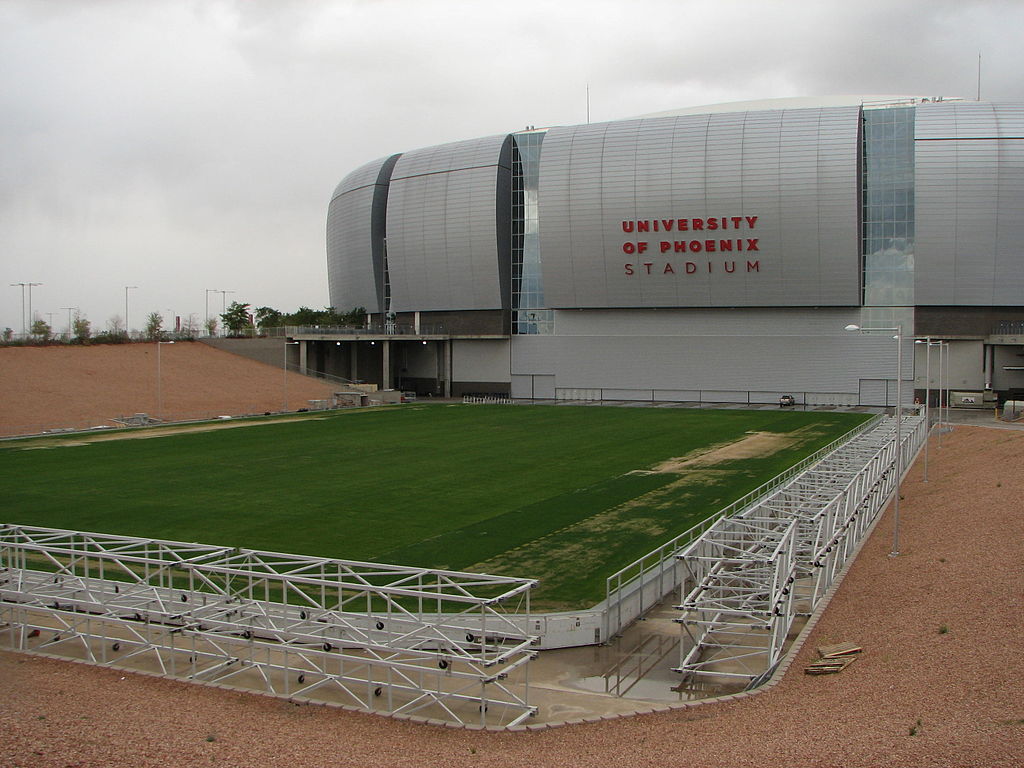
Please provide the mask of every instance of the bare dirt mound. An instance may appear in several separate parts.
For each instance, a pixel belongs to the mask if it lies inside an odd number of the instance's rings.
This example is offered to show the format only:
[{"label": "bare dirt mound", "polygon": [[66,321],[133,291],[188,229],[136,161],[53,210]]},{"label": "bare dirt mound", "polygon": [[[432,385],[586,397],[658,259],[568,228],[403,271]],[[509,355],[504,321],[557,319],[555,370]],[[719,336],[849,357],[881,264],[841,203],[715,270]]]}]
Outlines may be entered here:
[{"label": "bare dirt mound", "polygon": [[330,398],[334,385],[291,372],[287,374],[287,388],[283,369],[197,343],[184,342],[160,346],[159,381],[156,344],[150,343],[80,347],[0,347],[0,435],[30,434],[58,428],[85,429],[99,425],[115,426],[114,418],[142,412],[169,420],[180,420],[281,411],[285,404],[286,387],[289,410],[307,406],[309,401]]}]

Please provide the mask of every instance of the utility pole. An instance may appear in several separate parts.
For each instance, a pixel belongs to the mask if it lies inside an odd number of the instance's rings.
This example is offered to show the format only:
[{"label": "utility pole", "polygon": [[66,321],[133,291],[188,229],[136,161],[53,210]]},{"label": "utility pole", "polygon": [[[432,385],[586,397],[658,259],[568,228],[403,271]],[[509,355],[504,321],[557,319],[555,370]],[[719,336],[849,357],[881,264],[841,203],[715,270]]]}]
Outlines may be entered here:
[{"label": "utility pole", "polygon": [[[218,292],[218,289],[205,289],[205,313],[203,323],[204,330],[208,328],[210,318],[208,304],[209,306],[209,294],[212,292]],[[207,329],[207,333],[210,332]]]},{"label": "utility pole", "polygon": [[21,300],[21,314],[22,336],[26,336],[25,315],[25,288],[28,283],[22,282],[9,284],[12,287],[21,286],[21,291],[22,295]]},{"label": "utility pole", "polygon": [[72,318],[72,311],[76,311],[79,309],[76,307],[63,307],[60,309],[68,311],[68,326],[67,335],[69,340],[73,337]]},{"label": "utility pole", "polygon": [[235,290],[219,290],[215,292],[221,293],[222,297],[222,315],[226,313],[226,294],[231,293],[235,293]]},{"label": "utility pole", "polygon": [[33,322],[32,299],[32,288],[35,286],[42,286],[42,282],[29,282],[25,284],[28,289],[28,318],[29,330]]}]

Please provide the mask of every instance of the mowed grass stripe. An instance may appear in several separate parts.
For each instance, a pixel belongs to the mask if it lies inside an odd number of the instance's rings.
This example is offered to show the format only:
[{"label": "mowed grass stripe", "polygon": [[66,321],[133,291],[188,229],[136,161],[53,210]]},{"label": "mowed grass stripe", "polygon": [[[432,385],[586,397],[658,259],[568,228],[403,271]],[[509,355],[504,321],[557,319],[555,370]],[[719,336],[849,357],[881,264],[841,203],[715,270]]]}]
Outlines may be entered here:
[{"label": "mowed grass stripe", "polygon": [[[552,605],[586,604],[605,576],[849,430],[864,416],[797,412],[664,409],[416,405],[354,412],[212,432],[185,432],[164,438],[118,440],[43,450],[24,450],[38,444],[61,444],[60,439],[6,443],[0,451],[0,483],[8,503],[4,518],[10,522],[230,545],[314,555],[456,568],[483,565],[516,575],[541,578]],[[721,463],[680,484],[678,475],[629,475],[668,459],[741,439],[748,431],[790,433],[801,430],[801,443],[761,458]],[[604,555],[566,562],[577,545]]]}]

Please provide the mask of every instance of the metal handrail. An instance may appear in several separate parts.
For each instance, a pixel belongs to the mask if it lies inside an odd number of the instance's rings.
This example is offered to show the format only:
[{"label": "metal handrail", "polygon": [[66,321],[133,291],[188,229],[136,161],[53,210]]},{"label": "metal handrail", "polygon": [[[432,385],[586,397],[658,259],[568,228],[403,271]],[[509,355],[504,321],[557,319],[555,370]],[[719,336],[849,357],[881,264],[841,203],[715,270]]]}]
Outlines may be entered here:
[{"label": "metal handrail", "polygon": [[[674,558],[675,554],[708,529],[720,518],[734,515],[755,503],[838,447],[877,425],[882,418],[880,413],[871,418],[789,468],[775,477],[694,525],[660,546],[620,569],[606,578],[606,596],[604,607],[609,620],[605,635],[609,637],[621,629],[621,624],[613,630],[611,624],[612,607],[617,602],[621,602],[623,595],[634,591],[638,586],[642,587],[646,574],[663,571],[665,562]],[[623,577],[632,570],[638,569],[637,573],[623,582]],[[618,595],[618,600],[613,599],[613,595]]]}]

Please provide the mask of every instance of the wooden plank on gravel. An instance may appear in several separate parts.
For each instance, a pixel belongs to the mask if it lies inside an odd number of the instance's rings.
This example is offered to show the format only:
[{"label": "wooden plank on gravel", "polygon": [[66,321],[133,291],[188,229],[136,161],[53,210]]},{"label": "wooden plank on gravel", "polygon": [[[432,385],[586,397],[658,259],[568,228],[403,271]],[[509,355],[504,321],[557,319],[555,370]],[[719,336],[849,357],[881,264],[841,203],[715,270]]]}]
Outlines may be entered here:
[{"label": "wooden plank on gravel", "polygon": [[814,675],[829,674],[837,673],[842,671],[856,660],[857,655],[847,655],[835,658],[823,659],[813,662],[805,668],[805,673]]},{"label": "wooden plank on gravel", "polygon": [[850,642],[832,645],[819,647],[818,652],[821,657],[826,659],[835,658],[852,654],[860,653],[863,649],[860,645]]}]

